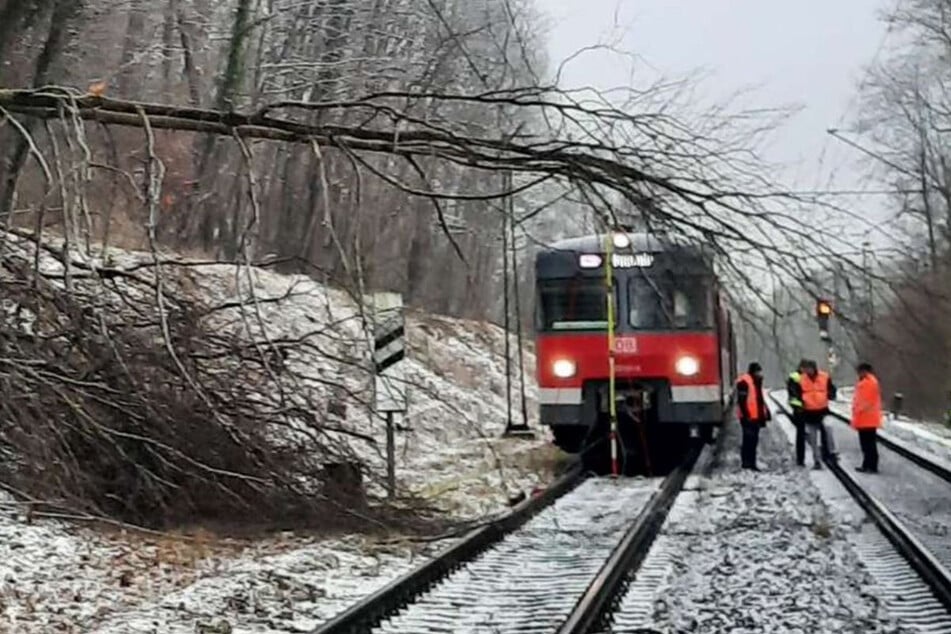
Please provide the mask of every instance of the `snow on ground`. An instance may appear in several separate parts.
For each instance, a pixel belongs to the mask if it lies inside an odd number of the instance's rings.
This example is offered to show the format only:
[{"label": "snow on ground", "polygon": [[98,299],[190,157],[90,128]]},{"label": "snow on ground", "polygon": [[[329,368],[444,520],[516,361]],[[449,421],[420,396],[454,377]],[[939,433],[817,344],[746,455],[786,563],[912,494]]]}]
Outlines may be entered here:
[{"label": "snow on ground", "polygon": [[841,463],[845,468],[851,470],[857,480],[875,498],[883,504],[947,567],[951,568],[951,488],[945,480],[883,446],[879,447],[879,474],[859,474],[853,470],[862,463],[862,456],[856,432],[845,429],[846,434],[838,434]]},{"label": "snow on ground", "polygon": [[[549,448],[547,430],[541,430],[537,438],[527,441],[501,440],[506,415],[504,351],[504,337],[501,328],[484,323],[412,312],[407,315],[408,358],[404,363],[410,399],[409,411],[396,438],[397,478],[403,489],[417,493],[460,516],[475,517],[497,509],[515,489],[527,489],[539,483],[534,467],[557,458]],[[323,349],[337,355],[364,358],[367,345],[360,319],[360,308],[347,293],[325,287],[303,276],[286,276],[255,268],[253,275],[259,303],[271,298],[286,298],[279,302],[260,304],[261,319],[269,337],[313,335]],[[380,439],[376,447],[351,439],[349,444],[380,473],[384,468],[385,422],[367,414],[364,401],[337,395],[347,408],[346,428]],[[222,304],[249,293],[234,286],[234,266],[218,265],[189,270],[204,296]],[[311,355],[289,361],[302,375],[315,374],[340,380],[340,366]],[[349,372],[346,387],[369,400],[369,376],[360,372]],[[525,386],[528,413],[535,414],[537,389],[532,379]],[[534,377],[534,353],[524,350],[526,377]],[[513,388],[513,419],[520,420],[520,402],[517,382]],[[322,384],[304,384],[306,389],[322,390]]]},{"label": "snow on ground", "polygon": [[774,422],[762,434],[759,453],[761,474],[739,469],[739,427],[734,423],[727,426],[723,452],[709,477],[698,478],[697,490],[681,495],[661,533],[662,550],[668,555],[668,572],[657,588],[650,626],[654,631],[775,633],[852,632],[901,632],[869,589],[873,582],[857,558],[846,537],[853,527],[834,522],[806,471],[794,467],[791,449]]},{"label": "snow on ground", "polygon": [[234,632],[305,632],[414,565],[430,552],[401,544],[387,546],[355,536],[331,539],[284,535],[253,542],[219,539],[209,535],[186,541],[160,536],[133,536],[84,528],[62,522],[38,520],[30,524],[10,511],[0,517],[0,632],[191,633],[227,622]]},{"label": "snow on ground", "polygon": [[[13,501],[0,499],[0,632],[307,632],[360,597],[385,584],[450,543],[446,540],[424,547],[390,537],[280,535],[253,541],[228,540],[205,534],[197,539],[102,530],[39,517],[28,519]],[[506,413],[502,330],[487,324],[407,311],[409,413],[396,436],[397,486],[458,517],[473,517],[504,510],[510,495],[545,483],[562,456],[550,446],[546,432],[531,440],[501,439]],[[263,269],[216,264],[184,268],[181,287],[215,305],[241,299],[252,302],[251,316],[221,311],[221,326],[270,337],[303,337],[329,355],[366,361],[367,344],[357,304],[345,293],[322,285],[304,276],[282,275]],[[303,378],[298,386],[329,409],[327,416],[348,429],[382,439],[375,445],[343,436],[362,459],[381,471],[384,459],[384,423],[367,415],[368,377],[325,357],[305,353],[288,362]],[[527,412],[535,413],[534,355],[526,347]],[[110,266],[127,267],[149,260],[149,255],[112,250]],[[327,390],[321,381],[329,377],[343,384],[352,395]],[[516,421],[521,408],[517,399],[514,404]],[[56,270],[56,263],[45,262],[46,270]]]},{"label": "snow on ground", "polygon": [[575,603],[595,577],[628,528],[661,484],[662,478],[624,478],[615,480],[607,477],[588,479],[474,560],[463,565],[419,600],[374,628],[373,634],[421,634],[425,632],[447,632],[471,634],[522,632],[555,632],[568,616]]}]

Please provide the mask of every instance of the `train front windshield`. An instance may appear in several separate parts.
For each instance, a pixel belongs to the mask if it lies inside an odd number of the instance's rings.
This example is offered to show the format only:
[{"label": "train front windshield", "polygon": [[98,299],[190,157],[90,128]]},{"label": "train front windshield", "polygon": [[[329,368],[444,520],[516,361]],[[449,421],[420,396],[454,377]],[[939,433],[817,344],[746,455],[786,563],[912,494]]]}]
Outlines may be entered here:
[{"label": "train front windshield", "polygon": [[593,278],[574,278],[559,280],[547,280],[539,282],[539,306],[540,330],[547,331],[586,330],[607,330],[608,320],[605,286],[604,281]]},{"label": "train front windshield", "polygon": [[702,275],[683,276],[663,275],[659,276],[642,273],[636,273],[627,283],[629,322],[630,327],[637,330],[701,330],[713,327],[710,280]]},{"label": "train front windshield", "polygon": [[[650,274],[640,271],[615,277],[615,301],[617,326],[619,330],[659,331],[680,330],[705,330],[713,327],[711,279],[705,276],[695,275]],[[579,278],[539,281],[538,327],[540,331],[605,331],[607,327],[607,306],[604,281],[596,278]],[[625,302],[619,302],[619,290],[623,292]]]}]

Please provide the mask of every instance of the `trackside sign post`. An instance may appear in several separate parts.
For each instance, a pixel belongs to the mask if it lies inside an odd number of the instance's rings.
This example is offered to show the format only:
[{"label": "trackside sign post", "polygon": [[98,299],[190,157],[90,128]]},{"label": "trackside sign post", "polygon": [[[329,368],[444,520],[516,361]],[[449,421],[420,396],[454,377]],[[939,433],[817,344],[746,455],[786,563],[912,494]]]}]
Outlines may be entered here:
[{"label": "trackside sign post", "polygon": [[374,332],[374,348],[373,353],[374,375],[374,404],[376,413],[386,413],[387,483],[388,493],[391,497],[395,495],[395,461],[394,414],[407,412],[407,393],[403,361],[405,357],[405,331],[402,296],[397,293],[384,292],[373,294],[372,301]]}]

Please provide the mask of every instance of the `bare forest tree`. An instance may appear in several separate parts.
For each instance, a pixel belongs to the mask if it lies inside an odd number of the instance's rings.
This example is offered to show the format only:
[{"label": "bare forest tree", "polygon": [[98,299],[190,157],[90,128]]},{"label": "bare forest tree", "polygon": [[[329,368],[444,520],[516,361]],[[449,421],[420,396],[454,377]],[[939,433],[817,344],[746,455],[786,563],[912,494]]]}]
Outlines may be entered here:
[{"label": "bare forest tree", "polygon": [[[236,1],[168,0],[159,12],[152,3],[135,0],[42,1],[1,3],[4,28],[16,26],[0,39],[0,54],[7,60],[0,78],[7,86],[77,85],[116,97],[231,110],[278,102],[348,102],[370,93],[414,91],[429,97],[405,98],[398,106],[403,115],[426,122],[453,120],[472,133],[511,125],[519,115],[511,103],[487,106],[439,100],[437,95],[534,84],[545,59],[529,2],[431,0],[427,3],[384,0]],[[413,302],[452,314],[483,317],[497,315],[497,280],[490,274],[499,258],[501,224],[481,221],[489,203],[479,199],[453,201],[446,210],[458,245],[439,239],[440,228],[431,203],[401,193],[382,182],[361,182],[350,159],[342,153],[321,154],[306,144],[264,148],[253,157],[261,168],[259,251],[300,258],[321,267],[332,280],[347,275],[345,268],[360,266],[370,284],[403,290]],[[155,140],[166,167],[160,238],[168,244],[188,247],[226,257],[235,257],[240,230],[249,212],[241,192],[240,157],[225,141],[206,136],[159,133]],[[9,128],[0,133],[17,143],[0,168],[0,212],[10,213],[15,197],[25,201],[43,188],[35,173],[22,173],[27,152],[22,138]],[[90,193],[100,226],[107,226],[113,240],[133,240],[124,226],[140,222],[122,211],[132,204],[126,191],[115,184]],[[379,157],[372,168],[425,188],[417,167],[446,188],[464,178],[457,168]],[[143,158],[126,132],[102,133],[102,142],[124,171],[141,173]],[[374,114],[365,110],[324,108],[305,112],[302,120],[315,125],[374,125]],[[466,183],[472,190],[502,188],[497,176],[468,174]],[[448,265],[462,256],[470,267],[460,267]]]},{"label": "bare forest tree", "polygon": [[886,17],[898,42],[871,71],[862,89],[863,111],[854,129],[868,146],[861,146],[868,156],[870,173],[895,188],[893,227],[899,228],[905,247],[903,254],[881,264],[886,275],[882,284],[877,284],[878,305],[870,314],[873,319],[860,337],[862,355],[876,361],[889,387],[904,394],[913,413],[936,417],[950,406],[948,394],[951,389],[951,329],[946,318],[951,310],[951,104],[951,71],[946,63],[951,52],[951,3],[947,0],[914,0],[898,3]]}]

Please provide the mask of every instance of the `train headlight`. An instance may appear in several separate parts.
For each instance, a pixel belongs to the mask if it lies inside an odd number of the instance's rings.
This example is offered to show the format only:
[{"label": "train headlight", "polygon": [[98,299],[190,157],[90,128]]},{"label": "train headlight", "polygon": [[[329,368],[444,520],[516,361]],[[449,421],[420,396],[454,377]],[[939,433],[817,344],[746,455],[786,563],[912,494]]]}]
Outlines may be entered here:
[{"label": "train headlight", "polygon": [[579,256],[579,266],[586,269],[597,268],[601,266],[602,259],[600,255],[596,254],[583,254]]},{"label": "train headlight", "polygon": [[695,376],[699,371],[699,361],[694,357],[685,355],[678,358],[675,365],[675,369],[677,373],[683,376]]},{"label": "train headlight", "polygon": [[625,249],[631,246],[631,241],[628,235],[624,233],[615,233],[612,239],[615,247],[621,249]]},{"label": "train headlight", "polygon": [[577,369],[576,363],[569,359],[557,359],[552,366],[552,371],[555,376],[559,378],[565,379],[573,377],[576,373]]}]

